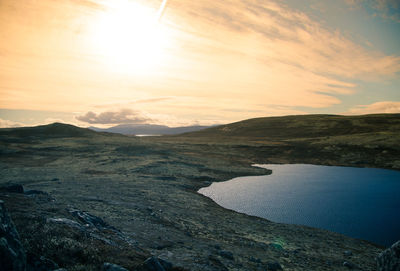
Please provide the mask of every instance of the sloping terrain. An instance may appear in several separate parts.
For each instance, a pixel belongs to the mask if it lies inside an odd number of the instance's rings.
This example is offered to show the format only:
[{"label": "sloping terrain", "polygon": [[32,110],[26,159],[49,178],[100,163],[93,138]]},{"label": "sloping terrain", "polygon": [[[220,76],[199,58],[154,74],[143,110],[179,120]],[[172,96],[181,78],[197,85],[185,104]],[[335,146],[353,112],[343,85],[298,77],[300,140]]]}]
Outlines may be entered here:
[{"label": "sloping terrain", "polygon": [[97,133],[88,129],[78,127],[71,125],[59,123],[54,123],[52,124],[33,127],[29,127],[11,128],[0,129],[0,138],[2,141],[12,139],[12,138],[35,139],[57,138],[74,137],[88,137],[93,136]]},{"label": "sloping terrain", "polygon": [[265,163],[305,163],[346,166],[373,167],[400,169],[400,114],[379,114],[377,115],[347,116],[327,115],[308,115],[262,118],[252,119],[230,124],[210,128],[196,132],[183,134],[173,137],[166,137],[154,140],[173,142],[186,142],[190,144],[213,144],[238,149],[238,154],[242,152],[253,159]]},{"label": "sloping terrain", "polygon": [[375,115],[349,116],[329,115],[304,115],[294,116],[274,117],[256,118],[210,128],[200,131],[186,134],[187,136],[200,137],[234,137],[257,138],[264,138],[282,140],[286,139],[311,138],[339,136],[371,133],[390,132],[400,132],[400,114],[377,114]]},{"label": "sloping terrain", "polygon": [[[398,134],[392,132],[398,121],[398,115],[393,115],[393,126],[388,122],[381,128],[368,132],[349,135],[343,133],[311,139],[307,137],[266,139],[253,136],[224,136],[220,138],[210,133],[219,127],[209,129],[207,137],[197,136],[193,133],[177,136],[140,138],[106,134],[61,124],[32,128],[6,129],[0,130],[0,186],[16,184],[21,184],[26,192],[0,190],[0,198],[9,211],[19,233],[29,261],[35,262],[39,259],[46,259],[68,270],[100,270],[105,261],[121,265],[130,270],[152,270],[143,268],[143,261],[152,256],[167,263],[165,270],[346,270],[376,270],[375,258],[383,248],[370,243],[327,231],[303,226],[281,224],[224,209],[197,192],[199,188],[210,185],[213,181],[224,181],[238,176],[270,174],[267,170],[250,166],[254,163],[307,163],[399,168],[399,146],[391,142],[399,142]],[[303,126],[311,126],[307,121]]]}]

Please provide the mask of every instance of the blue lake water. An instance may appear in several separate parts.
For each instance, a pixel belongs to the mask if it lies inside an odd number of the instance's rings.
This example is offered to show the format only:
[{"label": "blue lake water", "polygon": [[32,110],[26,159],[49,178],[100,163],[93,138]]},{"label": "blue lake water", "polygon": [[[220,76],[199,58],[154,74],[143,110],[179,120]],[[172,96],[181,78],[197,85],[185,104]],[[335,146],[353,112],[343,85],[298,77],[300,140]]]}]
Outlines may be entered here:
[{"label": "blue lake water", "polygon": [[271,221],[312,226],[344,234],[356,238],[367,240],[381,245],[388,246],[400,239],[400,171],[366,168],[336,167],[298,164],[275,165],[258,165],[273,171],[271,175],[246,177],[240,177],[224,182],[214,183],[210,186],[199,190],[200,193],[210,198],[223,207],[240,212],[265,218]]}]

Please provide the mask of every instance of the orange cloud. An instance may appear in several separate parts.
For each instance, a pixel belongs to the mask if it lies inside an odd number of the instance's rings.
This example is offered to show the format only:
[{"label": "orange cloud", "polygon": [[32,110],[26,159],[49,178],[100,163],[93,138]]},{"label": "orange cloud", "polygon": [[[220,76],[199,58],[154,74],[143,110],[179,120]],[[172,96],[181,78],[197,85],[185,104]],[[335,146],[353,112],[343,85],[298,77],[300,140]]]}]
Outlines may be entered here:
[{"label": "orange cloud", "polygon": [[348,111],[348,114],[357,114],[355,115],[364,114],[385,113],[400,113],[400,102],[390,101],[383,101],[381,102],[377,102],[372,104],[366,105],[359,105],[353,108]]}]

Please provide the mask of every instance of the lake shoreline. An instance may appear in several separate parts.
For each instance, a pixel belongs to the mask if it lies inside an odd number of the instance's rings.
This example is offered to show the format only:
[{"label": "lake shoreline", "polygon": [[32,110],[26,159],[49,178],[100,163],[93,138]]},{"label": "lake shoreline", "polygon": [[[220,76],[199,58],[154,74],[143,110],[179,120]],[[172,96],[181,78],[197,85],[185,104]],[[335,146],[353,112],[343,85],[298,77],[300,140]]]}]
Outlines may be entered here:
[{"label": "lake shoreline", "polygon": [[[214,182],[209,186],[199,189],[198,192],[210,198],[222,207],[239,212],[264,218],[279,223],[286,223],[294,225],[305,225],[340,233],[356,238],[367,240],[374,243],[389,246],[400,238],[394,229],[400,227],[400,222],[389,212],[394,208],[400,208],[400,204],[394,191],[400,190],[400,185],[394,181],[400,179],[400,175],[395,171],[367,168],[363,169],[351,167],[330,167],[317,165],[299,164],[255,164],[251,166],[272,170],[272,175],[250,176],[242,176],[223,182]],[[368,205],[369,200],[375,197],[374,206]],[[382,225],[391,225],[385,230]],[[378,217],[372,221],[370,217]],[[373,191],[367,188],[373,186]],[[310,202],[319,202],[316,205]],[[331,196],[333,190],[335,197]],[[346,190],[341,188],[346,186]]]}]

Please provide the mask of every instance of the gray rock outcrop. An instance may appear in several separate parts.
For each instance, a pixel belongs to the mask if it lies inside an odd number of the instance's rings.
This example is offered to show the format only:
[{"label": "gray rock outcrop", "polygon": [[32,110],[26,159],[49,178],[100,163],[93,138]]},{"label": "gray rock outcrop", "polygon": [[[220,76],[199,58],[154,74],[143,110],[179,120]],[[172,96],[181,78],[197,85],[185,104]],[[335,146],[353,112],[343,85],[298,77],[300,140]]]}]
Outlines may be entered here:
[{"label": "gray rock outcrop", "polygon": [[4,202],[0,200],[0,266],[3,270],[24,271],[26,268],[26,255],[20,240],[19,235],[4,205]]},{"label": "gray rock outcrop", "polygon": [[380,253],[377,258],[377,270],[380,271],[400,271],[400,240],[395,243],[389,248]]}]

